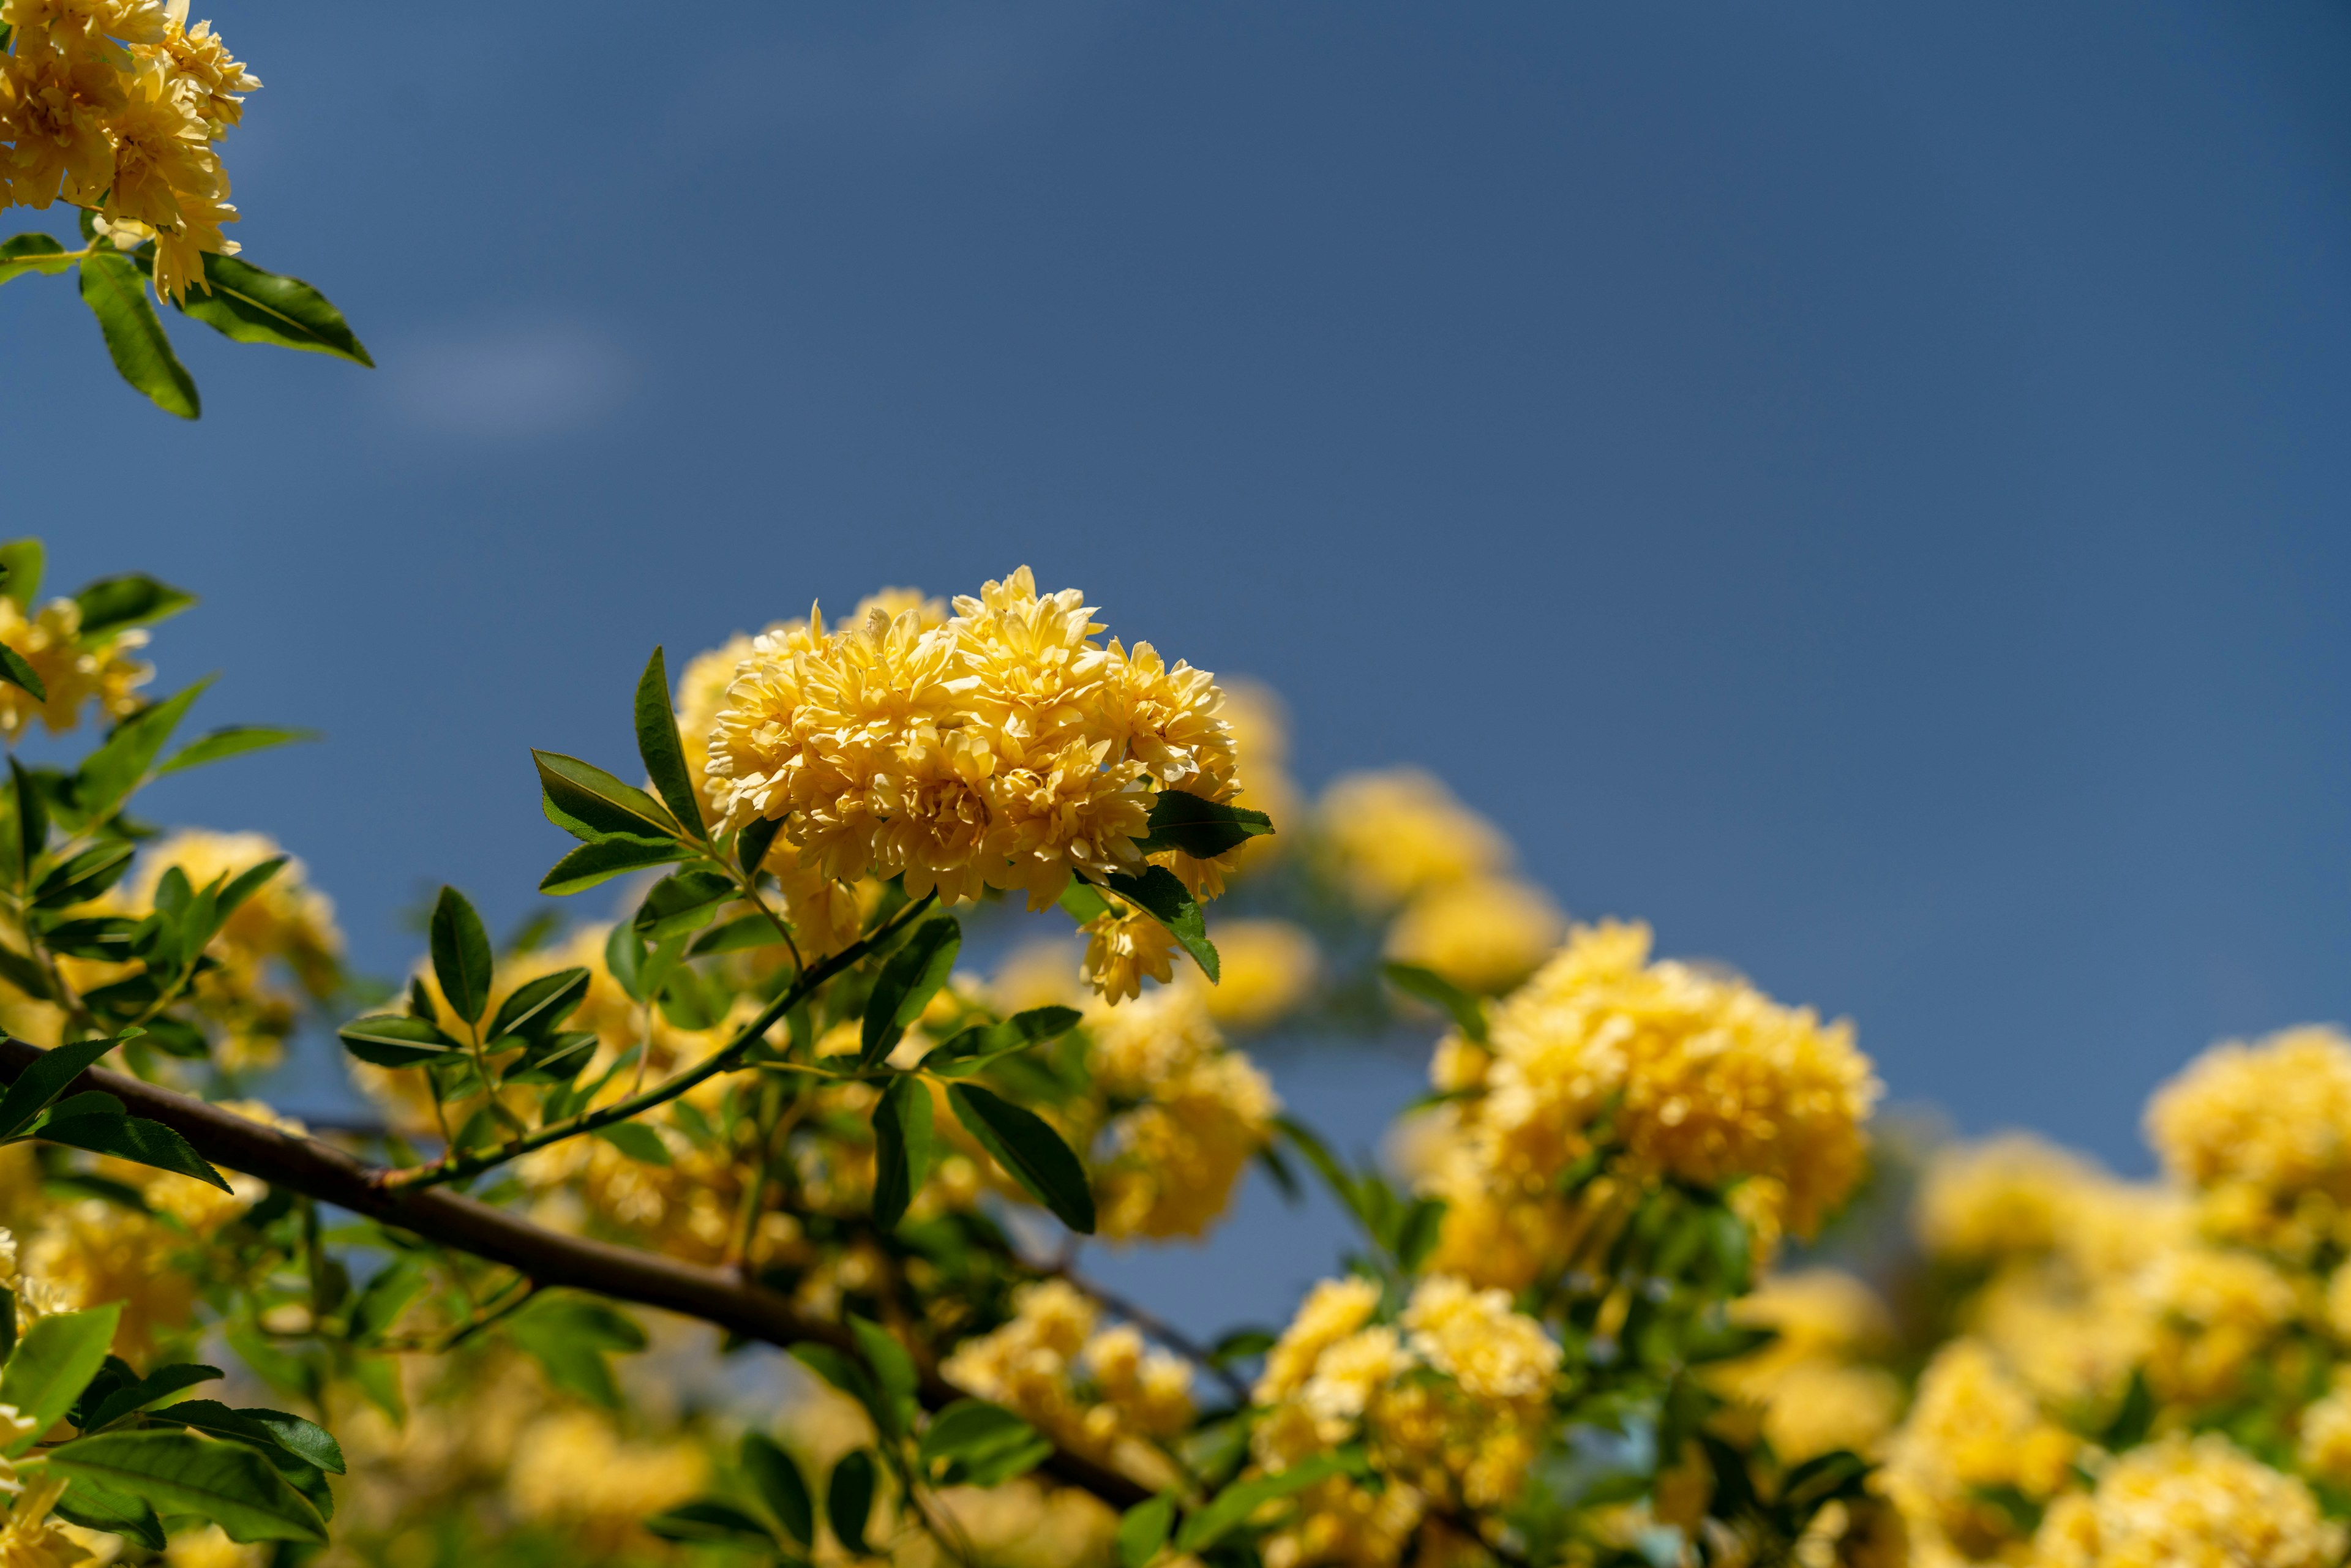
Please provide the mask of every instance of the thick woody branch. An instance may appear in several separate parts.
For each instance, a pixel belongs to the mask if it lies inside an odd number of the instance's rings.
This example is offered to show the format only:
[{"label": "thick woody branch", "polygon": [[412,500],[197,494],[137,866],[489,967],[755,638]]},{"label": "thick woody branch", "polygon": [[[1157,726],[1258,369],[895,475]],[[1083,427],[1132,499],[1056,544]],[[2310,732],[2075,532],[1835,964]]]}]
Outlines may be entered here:
[{"label": "thick woody branch", "polygon": [[[246,1120],[195,1098],[107,1070],[91,1069],[74,1081],[68,1092],[98,1090],[117,1097],[131,1113],[171,1126],[211,1162],[522,1273],[540,1288],[569,1287],[700,1319],[742,1337],[782,1347],[811,1340],[854,1353],[854,1343],[843,1326],[803,1314],[789,1299],[725,1270],[705,1267],[548,1229],[506,1210],[443,1188],[401,1188],[385,1185],[385,1171],[321,1142]],[[1150,1492],[1123,1474],[1079,1454],[1058,1448],[1042,1468],[1055,1479],[1123,1508],[1144,1500]],[[11,1083],[42,1051],[23,1041],[0,1036],[0,1084]],[[933,1409],[967,1395],[926,1367],[920,1396]]]}]

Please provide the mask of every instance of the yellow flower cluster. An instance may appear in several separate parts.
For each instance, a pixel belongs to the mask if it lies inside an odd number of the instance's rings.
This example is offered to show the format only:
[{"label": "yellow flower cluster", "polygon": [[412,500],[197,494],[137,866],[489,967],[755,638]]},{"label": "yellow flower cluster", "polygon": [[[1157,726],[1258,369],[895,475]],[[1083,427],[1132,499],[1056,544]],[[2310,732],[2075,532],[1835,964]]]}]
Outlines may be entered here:
[{"label": "yellow flower cluster", "polygon": [[1301,1494],[1297,1517],[1268,1539],[1262,1550],[1269,1568],[1320,1563],[1380,1565],[1396,1563],[1433,1498],[1443,1507],[1499,1508],[1515,1496],[1535,1455],[1562,1352],[1539,1322],[1512,1310],[1507,1294],[1443,1274],[1421,1281],[1395,1324],[1374,1322],[1381,1291],[1372,1281],[1352,1278],[1318,1283],[1269,1355],[1252,1399],[1266,1412],[1251,1435],[1253,1458],[1273,1474],[1362,1435],[1386,1485],[1372,1489],[1343,1476],[1321,1481]]},{"label": "yellow flower cluster", "polygon": [[1095,1304],[1064,1281],[1050,1279],[1023,1287],[1015,1297],[1016,1317],[997,1329],[965,1341],[941,1365],[943,1375],[960,1388],[1013,1409],[1060,1442],[1121,1469],[1148,1485],[1165,1484],[1179,1473],[1159,1445],[1184,1432],[1193,1418],[1189,1365],[1174,1355],[1150,1349],[1132,1325],[1102,1328]]},{"label": "yellow flower cluster", "polygon": [[51,1517],[51,1511],[68,1486],[66,1478],[46,1476],[22,1487],[5,1520],[0,1520],[0,1568],[68,1568],[89,1560],[90,1554],[66,1533],[67,1527]]},{"label": "yellow flower cluster", "polygon": [[625,1440],[609,1417],[590,1410],[550,1412],[524,1429],[514,1449],[507,1489],[517,1513],[526,1520],[559,1528],[597,1558],[652,1544],[642,1528],[645,1518],[682,1504],[704,1488],[709,1463],[700,1446],[681,1438]]},{"label": "yellow flower cluster", "polygon": [[1890,1429],[1902,1410],[1903,1390],[1892,1373],[1870,1361],[1892,1347],[1893,1327],[1884,1305],[1866,1284],[1834,1270],[1812,1270],[1771,1277],[1731,1309],[1734,1322],[1775,1331],[1777,1338],[1761,1351],[1719,1368],[1715,1386],[1756,1417],[1761,1432],[1781,1461],[1792,1465],[1839,1448],[1867,1454]]},{"label": "yellow flower cluster", "polygon": [[2093,1493],[2067,1495],[2051,1507],[2035,1541],[2033,1568],[2335,1568],[2346,1552],[2344,1526],[2323,1519],[2307,1486],[2252,1458],[2215,1433],[2192,1438],[2170,1437],[2120,1456],[2105,1469]]},{"label": "yellow flower cluster", "polygon": [[1909,1417],[1886,1445],[1882,1483],[1910,1525],[1914,1546],[1933,1562],[1936,1551],[1971,1559],[1988,1558],[2017,1542],[2018,1521],[1993,1500],[2010,1491],[2032,1503],[2043,1503],[2069,1484],[2082,1440],[2043,1416],[2028,1390],[1981,1341],[1964,1338],[1945,1344],[1920,1376]]},{"label": "yellow flower cluster", "polygon": [[1367,911],[1397,913],[1385,944],[1389,958],[1430,968],[1458,985],[1482,993],[1504,990],[1533,970],[1559,939],[1565,920],[1542,889],[1509,875],[1511,848],[1498,829],[1458,800],[1438,779],[1416,768],[1346,775],[1329,786],[1317,810],[1316,831],[1340,882]]},{"label": "yellow flower cluster", "polygon": [[[149,639],[143,629],[120,629],[90,638],[81,634],[81,607],[72,599],[57,598],[32,612],[7,597],[0,597],[0,640],[27,662],[47,691],[46,702],[13,684],[0,683],[0,735],[13,745],[37,718],[52,735],[77,728],[85,708],[94,704],[104,719],[123,717],[139,705],[136,689],[152,677],[153,668],[135,655]],[[13,57],[0,57],[0,82],[6,82]]]},{"label": "yellow flower cluster", "polygon": [[1880,1089],[1845,1024],[1823,1025],[1813,1010],[1782,1007],[1740,978],[1675,961],[1649,962],[1650,932],[1639,924],[1577,927],[1562,950],[1492,1012],[1489,1051],[1455,1039],[1440,1049],[1432,1077],[1439,1090],[1478,1092],[1461,1105],[1422,1186],[1449,1203],[1436,1266],[1514,1286],[1559,1263],[1580,1218],[1552,1196],[1559,1173],[1591,1149],[1603,1124],[1640,1179],[1661,1175],[1707,1187],[1738,1187],[1733,1198],[1768,1242],[1782,1225],[1805,1235],[1850,1192],[1865,1166],[1866,1118]]},{"label": "yellow flower cluster", "polygon": [[[1158,789],[1177,789],[1223,801],[1236,789],[1234,745],[1212,677],[1182,663],[1169,666],[1149,643],[1096,643],[1102,630],[1075,589],[1040,597],[1027,568],[956,601],[948,622],[930,624],[920,609],[882,612],[831,633],[814,612],[807,628],[756,637],[711,728],[706,774],[712,804],[730,828],[762,816],[785,821],[784,835],[831,881],[903,875],[907,891],[961,903],[990,887],[1024,892],[1039,910],[1058,899],[1073,871],[1097,877],[1142,871],[1149,810]],[[1169,852],[1160,857],[1200,896],[1220,891],[1225,865]]]},{"label": "yellow flower cluster", "polygon": [[1102,1235],[1111,1239],[1200,1237],[1222,1216],[1249,1160],[1268,1143],[1281,1105],[1263,1075],[1245,1054],[1228,1050],[1196,988],[1163,988],[1123,1008],[1098,1005],[1089,1012],[1090,1064],[1097,1088],[1113,1100],[1140,1102],[1109,1121],[1097,1155],[1095,1182]]},{"label": "yellow flower cluster", "polygon": [[[1199,990],[1212,1017],[1223,1027],[1243,1032],[1264,1030],[1294,1013],[1306,1000],[1319,981],[1322,959],[1313,937],[1301,927],[1280,919],[1247,919],[1218,923],[1210,932],[1220,955],[1220,979],[1209,987],[1193,970],[1185,970],[1185,983]],[[1276,836],[1263,836],[1248,843],[1276,842]]]},{"label": "yellow flower cluster", "polygon": [[2334,1029],[2312,1026],[2290,1030],[2256,1042],[2226,1042],[2209,1051],[2154,1097],[2146,1116],[2148,1136],[2170,1175],[2199,1190],[2199,1219],[2207,1232],[2226,1239],[2306,1254],[2325,1246],[2351,1246],[2351,1042]]},{"label": "yellow flower cluster", "polygon": [[155,290],[178,301],[191,286],[208,291],[201,254],[234,255],[238,248],[220,230],[238,215],[228,203],[229,183],[213,146],[241,117],[242,95],[261,86],[204,23],[186,26],[187,0],[5,0],[0,17],[13,31],[12,50],[0,63],[0,140],[6,142],[7,201],[43,209],[57,199],[99,212],[107,235],[125,250],[153,239]]}]

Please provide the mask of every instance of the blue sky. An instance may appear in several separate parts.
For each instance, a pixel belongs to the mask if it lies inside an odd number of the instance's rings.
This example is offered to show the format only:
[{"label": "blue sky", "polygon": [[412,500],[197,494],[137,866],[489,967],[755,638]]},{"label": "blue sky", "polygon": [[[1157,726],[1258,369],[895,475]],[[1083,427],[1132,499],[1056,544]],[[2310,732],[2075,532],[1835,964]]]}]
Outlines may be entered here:
[{"label": "blue sky", "polygon": [[156,806],[173,819],[276,830],[337,896],[360,960],[391,972],[409,957],[394,912],[444,878],[511,915],[561,845],[536,816],[526,745],[625,758],[625,694],[651,643],[684,654],[772,618],[902,581],[952,593],[1021,562],[1087,591],[1116,630],[1289,694],[1304,776],[1415,759],[1499,821],[1572,911],[1649,917],[1667,951],[1729,959],[1780,995],[1853,1016],[1897,1100],[1938,1102],[1965,1128],[2030,1123],[2133,1166],[2145,1092],[2211,1038],[2351,1014],[2351,16],[2334,4],[1806,5],[820,6],[691,11],[591,4],[374,9],[218,0],[214,19],[266,83],[226,147],[249,259],[325,287],[376,352],[378,371],[178,333],[208,412],[185,427],[119,386],[65,280],[23,279],[0,291],[0,436],[14,530],[47,533],[58,581],[144,567],[206,598],[158,638],[165,685],[222,668],[212,718],[314,724],[330,744],[177,780]]}]

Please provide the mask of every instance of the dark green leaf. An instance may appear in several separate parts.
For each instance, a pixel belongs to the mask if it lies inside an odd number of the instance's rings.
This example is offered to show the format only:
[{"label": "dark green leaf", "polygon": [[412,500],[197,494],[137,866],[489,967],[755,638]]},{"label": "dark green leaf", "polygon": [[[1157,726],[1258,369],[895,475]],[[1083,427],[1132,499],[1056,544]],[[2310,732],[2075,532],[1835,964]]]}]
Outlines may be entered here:
[{"label": "dark green leaf", "polygon": [[140,572],[97,580],[78,591],[74,597],[80,612],[79,632],[84,638],[96,638],[124,628],[160,622],[196,603],[195,596]]},{"label": "dark green leaf", "polygon": [[0,1378],[0,1404],[10,1406],[30,1425],[25,1434],[0,1447],[0,1459],[20,1457],[65,1416],[103,1366],[120,1316],[120,1304],[110,1304],[94,1309],[44,1316],[23,1333]]},{"label": "dark green leaf", "polygon": [[120,723],[101,746],[80,763],[73,792],[76,808],[85,821],[95,825],[116,811],[143,779],[189,707],[212,682],[208,676],[171,697],[141,710]]},{"label": "dark green leaf", "polygon": [[0,644],[0,678],[16,685],[27,692],[38,701],[47,702],[48,695],[44,682],[30,664],[13,648]]},{"label": "dark green leaf", "polygon": [[1106,884],[1165,926],[1213,984],[1221,977],[1217,953],[1207,936],[1205,919],[1198,905],[1182,882],[1164,867],[1151,866],[1140,876],[1115,873],[1106,878]]},{"label": "dark green leaf", "polygon": [[126,255],[104,253],[83,256],[79,263],[80,296],[98,321],[112,361],[124,380],[166,412],[193,421],[200,414],[200,401],[193,379],[178,360],[148,297],[139,266]]},{"label": "dark green leaf", "polygon": [[1114,913],[1113,906],[1097,889],[1073,876],[1064,888],[1058,901],[1060,907],[1075,921],[1081,925],[1104,917]]},{"label": "dark green leaf", "polygon": [[754,912],[726,922],[704,933],[692,943],[688,954],[695,956],[753,950],[782,943],[784,937],[777,923],[763,912]]},{"label": "dark green leaf", "polygon": [[532,752],[546,797],[553,808],[596,832],[673,838],[680,832],[674,818],[648,794],[585,762],[559,754],[536,750]]},{"label": "dark green leaf", "polygon": [[45,1000],[51,997],[47,976],[41,967],[29,957],[0,943],[0,977],[35,999]]},{"label": "dark green leaf", "polygon": [[624,833],[609,833],[591,840],[562,857],[538,884],[541,893],[556,896],[569,895],[597,885],[618,875],[684,859],[688,852],[674,840],[652,838]]},{"label": "dark green leaf", "polygon": [[872,1114],[876,1150],[876,1175],[872,1203],[873,1223],[883,1231],[893,1229],[927,1178],[935,1153],[934,1110],[928,1087],[908,1074],[893,1077]]},{"label": "dark green leaf", "polygon": [[111,1489],[87,1478],[77,1478],[52,1507],[57,1516],[83,1528],[120,1535],[154,1552],[162,1552],[168,1542],[160,1519],[152,1506],[141,1499]]},{"label": "dark green leaf", "polygon": [[220,1369],[204,1364],[183,1364],[165,1366],[108,1396],[81,1424],[86,1429],[100,1428],[193,1385],[222,1378],[225,1375]]},{"label": "dark green leaf", "polygon": [[1242,1329],[1228,1333],[1217,1341],[1210,1352],[1209,1360],[1215,1365],[1225,1366],[1263,1355],[1277,1343],[1277,1336],[1262,1329]]},{"label": "dark green leaf", "polygon": [[118,1038],[71,1041],[48,1050],[21,1071],[14,1083],[0,1097],[0,1137],[10,1136],[23,1130],[42,1111],[64,1092],[72,1082],[120,1042]]},{"label": "dark green leaf", "polygon": [[871,1321],[852,1313],[848,1315],[848,1323],[862,1355],[873,1375],[880,1393],[888,1402],[896,1419],[886,1428],[894,1434],[905,1431],[916,1408],[917,1371],[910,1354],[889,1332]]},{"label": "dark green leaf", "polygon": [[193,1513],[218,1523],[232,1540],[243,1542],[282,1540],[323,1542],[328,1538],[318,1510],[295,1489],[264,1453],[241,1442],[213,1441],[186,1431],[144,1430],[99,1434],[50,1449],[47,1459],[56,1471],[147,1500],[163,1513]]},{"label": "dark green leaf", "polygon": [[[16,826],[15,863],[17,873],[27,873],[47,848],[48,834],[48,817],[43,791],[33,775],[12,757],[9,761]],[[23,874],[12,874],[11,881],[23,882]],[[53,949],[57,933],[53,929],[50,935]]]},{"label": "dark green leaf", "polygon": [[958,1120],[1003,1169],[1075,1232],[1092,1235],[1096,1224],[1095,1207],[1083,1166],[1054,1130],[1032,1113],[976,1085],[958,1082],[948,1087],[948,1098]]},{"label": "dark green leaf", "polygon": [[933,1417],[921,1440],[917,1457],[922,1471],[937,1484],[993,1487],[1032,1469],[1051,1453],[1053,1446],[1027,1421],[1000,1406],[973,1398],[953,1402]]},{"label": "dark green leaf", "polygon": [[[55,237],[46,234],[28,232],[16,235],[0,244],[0,283],[5,283],[27,271],[55,276],[71,269],[75,262],[62,256],[65,248]],[[27,602],[32,591],[27,590]]]},{"label": "dark green leaf", "polygon": [[202,258],[210,293],[191,287],[177,308],[235,340],[330,354],[372,369],[373,362],[341,315],[314,287],[298,278],[266,272],[235,257],[207,253]]},{"label": "dark green leaf", "polygon": [[446,1057],[460,1048],[425,1018],[385,1014],[364,1017],[342,1027],[338,1035],[348,1051],[358,1059],[378,1066],[395,1069],[419,1065]]},{"label": "dark green leaf", "polygon": [[513,1034],[534,1038],[543,1035],[578,1007],[586,995],[590,977],[587,968],[575,967],[557,971],[526,983],[511,993],[499,1007],[486,1035],[494,1041]]},{"label": "dark green leaf", "polygon": [[595,1129],[592,1135],[605,1141],[635,1161],[658,1166],[670,1166],[674,1162],[668,1147],[654,1130],[640,1122],[622,1122]]},{"label": "dark green leaf", "polygon": [[644,1521],[644,1529],[661,1539],[682,1542],[753,1542],[772,1548],[775,1541],[767,1527],[739,1509],[716,1499],[695,1500]]},{"label": "dark green leaf", "polygon": [[836,1538],[856,1556],[871,1555],[864,1534],[875,1490],[876,1470],[872,1454],[862,1448],[849,1453],[835,1465],[827,1488],[827,1514]]},{"label": "dark green leaf", "polygon": [[1227,1488],[1215,1500],[1186,1519],[1175,1544],[1178,1552],[1203,1552],[1250,1518],[1265,1503],[1294,1493],[1355,1467],[1354,1458],[1339,1453],[1320,1453],[1276,1475],[1264,1476]]},{"label": "dark green leaf", "polygon": [[1027,1010],[998,1023],[965,1030],[926,1055],[921,1064],[924,1069],[945,1076],[965,1076],[1004,1056],[1060,1037],[1081,1021],[1081,1014],[1066,1007],[1049,1006]]},{"label": "dark green leaf", "polygon": [[493,980],[493,955],[486,931],[470,903],[455,887],[444,885],[441,890],[430,921],[431,958],[444,998],[459,1019],[471,1024],[479,1020],[486,1010]]},{"label": "dark green leaf", "polygon": [[861,1066],[870,1066],[890,1054],[908,1026],[919,1018],[950,976],[961,942],[961,925],[953,916],[940,915],[922,921],[884,965],[867,1002],[862,1019]]},{"label": "dark green leaf", "polygon": [[757,874],[784,824],[780,818],[758,818],[744,826],[737,834],[735,848],[737,864],[747,873]]},{"label": "dark green leaf", "polygon": [[1484,1002],[1424,967],[1392,962],[1382,967],[1382,973],[1396,988],[1437,1006],[1450,1015],[1465,1037],[1480,1046],[1488,1042],[1488,1028]]},{"label": "dark green leaf", "polygon": [[1177,1501],[1173,1496],[1162,1495],[1133,1507],[1123,1518],[1116,1533],[1116,1543],[1121,1568],[1146,1568],[1165,1546],[1175,1521]]},{"label": "dark green leaf", "polygon": [[789,1537],[807,1549],[814,1544],[815,1522],[811,1495],[793,1457],[763,1433],[754,1431],[746,1435],[741,1448],[741,1467],[763,1505]]},{"label": "dark green leaf", "polygon": [[1146,854],[1173,849],[1204,860],[1226,852],[1254,836],[1271,834],[1274,831],[1270,816],[1262,812],[1214,802],[1184,791],[1164,789],[1157,796],[1148,820],[1148,837],[1135,847]]},{"label": "dark green leaf", "polygon": [[691,868],[665,876],[650,890],[631,924],[649,940],[658,943],[670,938],[685,936],[707,925],[718,907],[735,896],[735,885],[730,879],[716,872]]},{"label": "dark green leaf", "polygon": [[231,1408],[214,1400],[186,1401],[156,1413],[156,1418],[178,1422],[219,1436],[235,1437],[283,1456],[294,1463],[340,1475],[346,1472],[346,1460],[337,1440],[322,1427],[298,1416],[263,1407]]},{"label": "dark green leaf", "polygon": [[634,723],[640,756],[659,796],[677,820],[698,838],[707,838],[702,812],[685,761],[677,722],[672,705],[663,648],[656,645],[641,677],[634,702]]},{"label": "dark green leaf", "polygon": [[419,1260],[402,1257],[377,1271],[368,1281],[352,1303],[348,1315],[348,1332],[352,1340],[362,1343],[390,1333],[407,1308],[429,1285]]},{"label": "dark green leaf", "polygon": [[580,1297],[542,1295],[506,1322],[503,1332],[517,1346],[538,1360],[551,1382],[607,1408],[618,1408],[621,1395],[605,1357],[608,1353],[641,1351],[645,1345],[644,1334],[635,1322],[604,1302]]},{"label": "dark green leaf", "polygon": [[199,737],[164,761],[156,770],[158,776],[208,764],[225,758],[284,745],[324,739],[321,732],[308,729],[248,726],[224,727]]},{"label": "dark green leaf", "polygon": [[174,1130],[159,1122],[125,1115],[83,1114],[47,1120],[37,1130],[37,1136],[51,1143],[108,1155],[198,1179],[225,1191],[231,1190],[226,1180]]},{"label": "dark green leaf", "polygon": [[1416,1273],[1439,1241],[1447,1205],[1443,1199],[1422,1197],[1402,1210],[1392,1248],[1400,1269],[1406,1274]]},{"label": "dark green leaf", "polygon": [[90,847],[49,870],[33,888],[33,903],[37,908],[50,909],[65,908],[98,897],[128,873],[136,846],[126,840],[109,840]]}]

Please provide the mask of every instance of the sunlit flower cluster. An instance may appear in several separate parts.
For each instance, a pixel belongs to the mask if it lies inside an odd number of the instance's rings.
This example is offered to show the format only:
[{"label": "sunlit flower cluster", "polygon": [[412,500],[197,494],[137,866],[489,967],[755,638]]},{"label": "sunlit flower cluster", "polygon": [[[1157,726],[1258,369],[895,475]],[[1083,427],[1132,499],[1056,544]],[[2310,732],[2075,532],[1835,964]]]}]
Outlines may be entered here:
[{"label": "sunlit flower cluster", "polygon": [[2325,1519],[2304,1482],[2259,1463],[2216,1433],[2192,1438],[2171,1437],[2121,1455],[2104,1471],[2094,1491],[2063,1498],[2051,1507],[2035,1541],[2034,1568],[2202,1568],[2207,1563],[2233,1568],[2332,1568],[2343,1559],[2346,1542],[2343,1526]]},{"label": "sunlit flower cluster", "polygon": [[642,1524],[646,1518],[684,1502],[704,1485],[709,1467],[701,1445],[684,1437],[629,1440],[622,1437],[610,1418],[592,1411],[573,1409],[549,1413],[524,1429],[515,1446],[507,1488],[517,1513],[525,1519],[559,1527],[588,1551],[601,1557],[646,1542]]},{"label": "sunlit flower cluster", "polygon": [[6,143],[7,201],[43,209],[57,199],[99,213],[104,234],[124,250],[153,241],[153,282],[159,295],[180,299],[191,286],[208,291],[202,254],[235,255],[238,247],[222,235],[222,225],[237,220],[214,143],[241,118],[243,95],[261,86],[203,21],[189,28],[185,0],[5,0],[0,17],[13,30],[12,50],[0,64],[0,140]]},{"label": "sunlit flower cluster", "polygon": [[[14,684],[0,683],[0,735],[13,745],[37,718],[53,735],[76,729],[86,709],[94,706],[102,721],[119,718],[134,710],[140,700],[137,689],[152,677],[152,667],[136,655],[149,640],[145,630],[120,627],[91,636],[83,635],[81,607],[73,599],[58,598],[30,611],[12,598],[0,596],[0,641],[21,656],[39,678],[47,694],[46,702]],[[0,58],[0,81],[6,80],[7,62]]]},{"label": "sunlit flower cluster", "polygon": [[1903,1406],[1904,1390],[1891,1372],[1873,1361],[1891,1349],[1895,1332],[1886,1307],[1865,1283],[1834,1270],[1811,1270],[1771,1277],[1750,1295],[1733,1304],[1731,1317],[1742,1325],[1772,1330],[1777,1336],[1766,1348],[1720,1367],[1715,1377],[1719,1387],[1759,1418],[1761,1432],[1782,1461],[1796,1464],[1837,1448],[1868,1454],[1893,1427]]},{"label": "sunlit flower cluster", "polygon": [[1090,1064],[1097,1087],[1115,1103],[1136,1102],[1110,1121],[1098,1143],[1096,1185],[1102,1235],[1113,1239],[1198,1237],[1224,1214],[1247,1164],[1268,1141],[1280,1104],[1264,1076],[1245,1055],[1227,1049],[1197,988],[1163,988],[1125,1007],[1098,1006],[1089,1013]]},{"label": "sunlit flower cluster", "polygon": [[2300,1253],[2351,1242],[2351,1041],[2331,1028],[2304,1026],[2253,1043],[2227,1042],[2208,1051],[2153,1099],[2147,1113],[2147,1135],[2171,1175],[2199,1191],[2199,1221],[2216,1237]]}]

